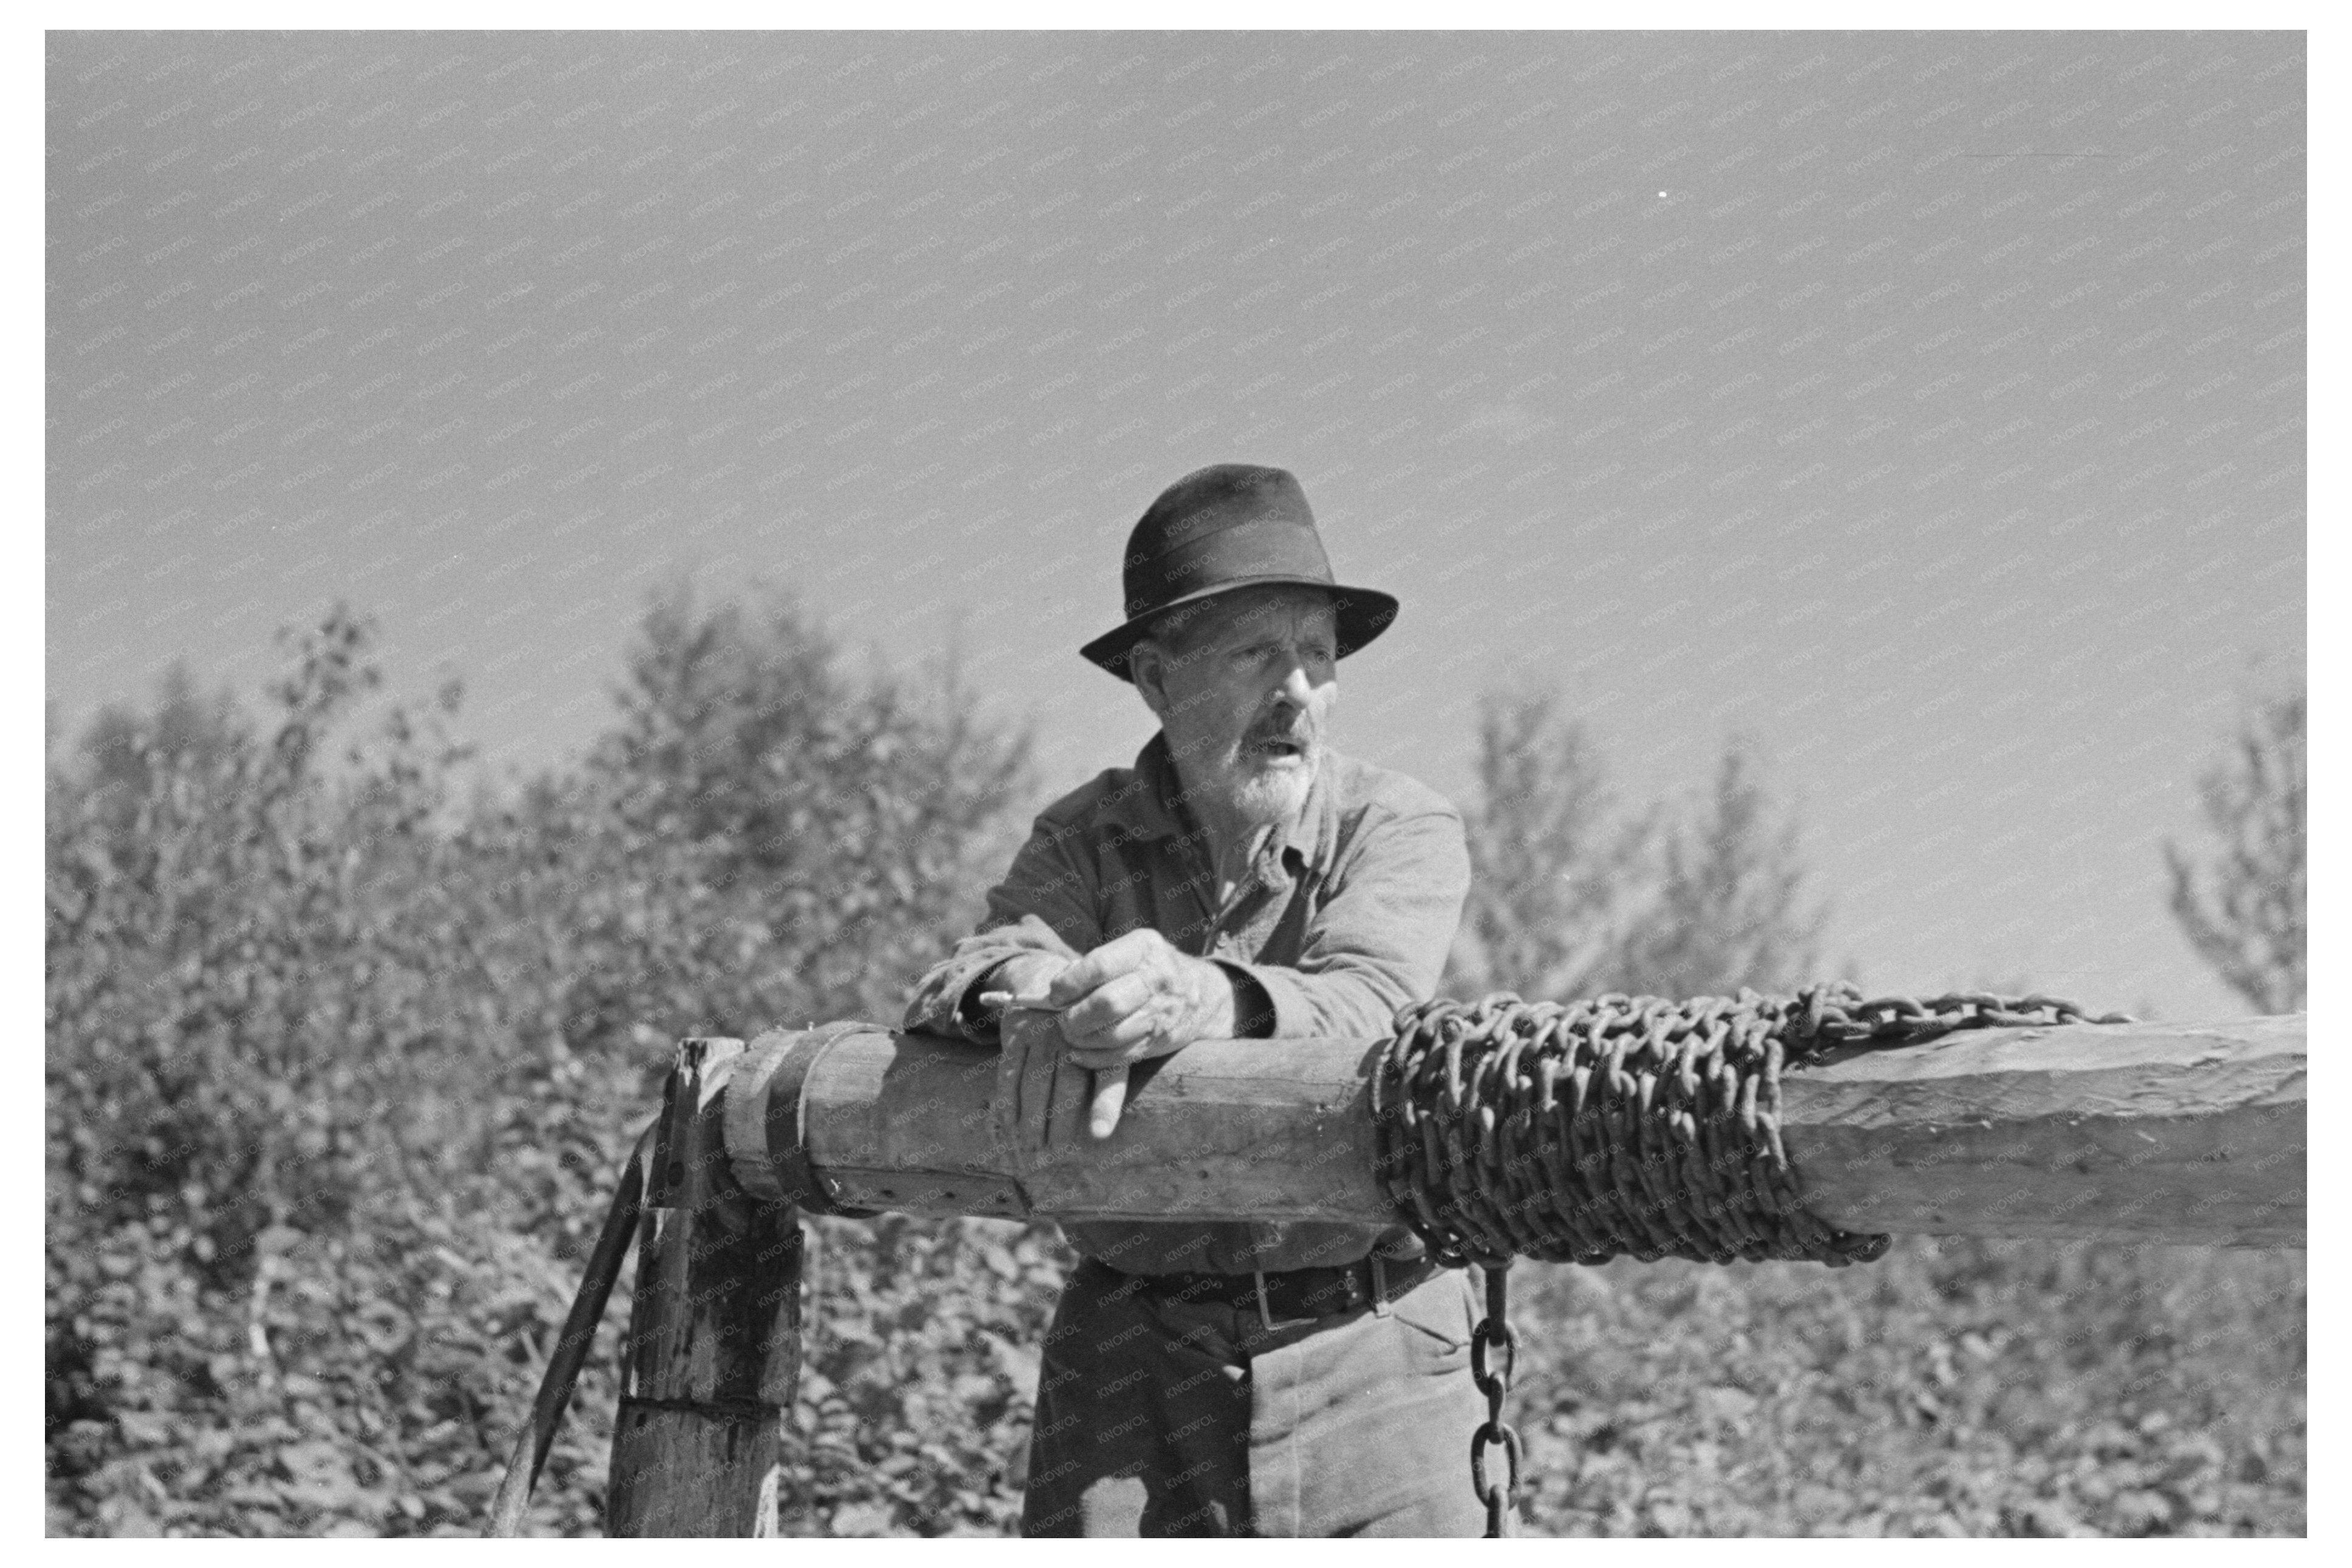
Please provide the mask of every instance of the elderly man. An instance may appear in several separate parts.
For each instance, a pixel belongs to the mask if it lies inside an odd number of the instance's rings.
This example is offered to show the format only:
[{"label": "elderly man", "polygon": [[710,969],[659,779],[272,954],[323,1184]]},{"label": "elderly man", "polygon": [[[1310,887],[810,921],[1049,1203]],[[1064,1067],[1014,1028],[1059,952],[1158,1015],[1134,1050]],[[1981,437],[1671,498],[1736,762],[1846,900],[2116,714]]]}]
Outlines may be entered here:
[{"label": "elderly man", "polygon": [[[906,1026],[994,1043],[1006,1001],[1057,1012],[1062,1047],[1101,1084],[1092,1133],[1112,1130],[1128,1068],[1202,1039],[1381,1037],[1399,1006],[1431,996],[1461,913],[1469,877],[1459,815],[1439,795],[1406,777],[1339,755],[1326,745],[1339,661],[1384,631],[1398,609],[1392,596],[1335,583],[1300,485],[1282,469],[1221,464],[1184,477],[1158,498],[1130,535],[1124,573],[1126,622],[1080,651],[1135,688],[1162,726],[1129,769],[1112,769],[1047,807],[990,901],[982,926],[919,983]],[[1464,1277],[1434,1269],[1410,1230],[1331,1224],[1122,1222],[1067,1226],[1081,1261],[1066,1283],[1043,1357],[1023,1522],[1025,1535],[1476,1535],[1484,1521],[1465,1473],[1470,1437],[1485,1413],[1465,1369],[1473,1305]]]}]

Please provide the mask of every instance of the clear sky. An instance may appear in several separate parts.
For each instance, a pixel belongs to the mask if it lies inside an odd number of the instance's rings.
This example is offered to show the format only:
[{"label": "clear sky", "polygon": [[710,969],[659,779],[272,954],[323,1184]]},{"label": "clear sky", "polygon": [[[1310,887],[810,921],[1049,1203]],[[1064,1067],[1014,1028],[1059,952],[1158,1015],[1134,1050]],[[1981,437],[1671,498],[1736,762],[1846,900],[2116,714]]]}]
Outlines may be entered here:
[{"label": "clear sky", "polygon": [[53,35],[48,36],[47,688],[69,720],[146,688],[173,658],[250,693],[277,668],[271,633],[345,597],[382,620],[395,686],[467,680],[467,732],[502,770],[567,755],[604,722],[619,655],[650,588],[685,574],[708,596],[778,584],[908,668],[953,640],[990,707],[1034,719],[1049,791],[1129,759],[1150,731],[1140,702],[1074,652],[1117,620],[1124,535],[1163,484],[1208,461],[1276,462],[1301,475],[1340,575],[1403,598],[1396,628],[1343,668],[1338,743],[1467,798],[1475,693],[1510,679],[1556,682],[1641,795],[1696,788],[1735,729],[1760,742],[1832,916],[1829,951],[1888,989],[2015,979],[2177,1017],[2242,1011],[2179,939],[2165,910],[2160,843],[2195,831],[2192,789],[2254,667],[2299,667],[2305,640],[2305,57],[2299,34],[1906,35]]}]

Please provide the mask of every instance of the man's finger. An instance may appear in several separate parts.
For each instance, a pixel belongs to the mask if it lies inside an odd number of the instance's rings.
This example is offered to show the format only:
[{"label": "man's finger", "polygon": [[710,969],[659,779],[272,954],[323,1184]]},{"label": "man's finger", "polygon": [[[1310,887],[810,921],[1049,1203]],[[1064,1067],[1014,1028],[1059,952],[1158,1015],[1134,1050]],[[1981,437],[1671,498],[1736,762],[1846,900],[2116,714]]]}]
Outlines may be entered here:
[{"label": "man's finger", "polygon": [[1122,1066],[1097,1072],[1094,1075],[1094,1089],[1089,1123],[1090,1135],[1097,1140],[1107,1139],[1116,1128],[1123,1109],[1129,1088],[1129,1068]]},{"label": "man's finger", "polygon": [[1068,1059],[1075,1065],[1096,1073],[1149,1059],[1152,1053],[1153,1040],[1148,1037],[1127,1044],[1096,1046],[1084,1047],[1073,1047],[1068,1051]]},{"label": "man's finger", "polygon": [[1150,929],[1138,929],[1097,948],[1060,973],[1047,992],[1054,1005],[1066,1007],[1111,980],[1140,967],[1166,939]]},{"label": "man's finger", "polygon": [[1155,992],[1144,977],[1133,974],[1118,975],[1064,1008],[1062,1014],[1065,1037],[1074,1044],[1098,1043],[1094,1037],[1115,1028],[1122,1020],[1152,1011]]},{"label": "man's finger", "polygon": [[1116,1062],[1139,1059],[1136,1054],[1159,1037],[1150,1018],[1142,1016],[1129,1016],[1093,1034],[1066,1037],[1067,1054],[1075,1061],[1092,1069]]}]

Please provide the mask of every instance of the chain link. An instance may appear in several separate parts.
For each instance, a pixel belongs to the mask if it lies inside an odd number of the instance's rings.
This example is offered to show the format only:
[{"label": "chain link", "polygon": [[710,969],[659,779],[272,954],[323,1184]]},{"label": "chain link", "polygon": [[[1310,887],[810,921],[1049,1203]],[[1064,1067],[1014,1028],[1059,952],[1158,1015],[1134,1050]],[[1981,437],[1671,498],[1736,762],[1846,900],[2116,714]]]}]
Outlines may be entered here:
[{"label": "chain link", "polygon": [[[1473,1489],[1487,1511],[1486,1539],[1505,1538],[1516,1533],[1522,1452],[1520,1435],[1505,1418],[1506,1403],[1516,1370],[1517,1337],[1507,1318],[1509,1258],[1483,1265],[1486,1312],[1474,1331],[1471,1348],[1472,1376],[1487,1403],[1487,1419],[1473,1435],[1470,1454]],[[1500,1481],[1489,1482],[1486,1463],[1488,1450],[1498,1445],[1505,1450],[1506,1470]],[[1503,1355],[1500,1373],[1492,1370],[1490,1350],[1499,1346]]]},{"label": "chain link", "polygon": [[1507,992],[1471,1004],[1442,999],[1402,1009],[1371,1079],[1380,1176],[1400,1213],[1438,1260],[1452,1267],[1514,1257],[1591,1263],[1622,1255],[1716,1261],[1809,1258],[1834,1265],[1877,1258],[1890,1238],[1837,1232],[1806,1209],[1780,1134],[1780,1073],[1833,1049],[1916,1045],[1963,1028],[2129,1022],[2058,998],[1954,992],[1925,1002],[1904,995],[1867,997],[1850,984],[1812,986],[1793,998],[1754,994],[1680,1001],[1612,994],[1568,1005],[1526,1002]]}]

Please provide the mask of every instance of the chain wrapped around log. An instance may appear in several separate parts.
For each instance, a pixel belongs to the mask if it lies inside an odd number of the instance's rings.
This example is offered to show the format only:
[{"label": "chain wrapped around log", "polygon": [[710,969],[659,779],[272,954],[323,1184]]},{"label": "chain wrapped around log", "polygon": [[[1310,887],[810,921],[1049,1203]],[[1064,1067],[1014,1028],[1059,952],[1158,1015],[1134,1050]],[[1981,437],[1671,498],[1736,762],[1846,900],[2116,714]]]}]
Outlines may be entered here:
[{"label": "chain wrapped around log", "polygon": [[[1830,986],[1791,999],[1604,998],[1564,1007],[1506,996],[1407,1009],[1390,1038],[1207,1041],[1133,1069],[1125,1114],[1107,1140],[1088,1134],[1092,1075],[1070,1063],[1052,1017],[1009,1014],[1002,1050],[855,1023],[681,1044],[645,1172],[636,1285],[614,1447],[607,1531],[617,1536],[772,1534],[777,1518],[776,1430],[798,1377],[801,1235],[794,1211],[1148,1219],[1200,1218],[1408,1223],[1445,1262],[1657,1257],[1860,1260],[1901,1233],[2302,1247],[2305,1234],[2305,1022],[2301,1015],[2189,1026],[2097,1022],[2045,997],[1864,998]],[[500,1498],[499,1532],[514,1531],[577,1359],[559,1357]],[[576,1317],[591,1332],[620,1252],[603,1246]]]},{"label": "chain wrapped around log", "polygon": [[1866,1002],[1852,986],[1815,987],[1790,1000],[1754,994],[1680,1001],[1612,994],[1570,1005],[1528,1002],[1506,993],[1469,1005],[1441,999],[1403,1011],[1372,1081],[1372,1111],[1381,1134],[1378,1170],[1400,1212],[1443,1262],[1501,1264],[1515,1257],[1591,1264],[1624,1255],[1713,1262],[1809,1259],[1836,1266],[1881,1257],[1892,1237],[1836,1231],[1804,1206],[1780,1131],[1780,1070],[1840,1045],[1921,1043],[1966,1027],[2132,1022],[2121,1014],[2090,1017],[2073,1003],[2038,995],[2011,1000],[1984,994]]},{"label": "chain wrapped around log", "polygon": [[2196,1025],[2096,1023],[2065,1003],[1977,995],[1869,1000],[1843,986],[1801,995],[1677,1002],[1613,996],[1568,1006],[1501,997],[1409,1009],[1389,1039],[1212,1041],[1136,1068],[1124,1117],[1107,1141],[1087,1135],[1088,1074],[1066,1061],[1050,1017],[1012,1013],[1002,1051],[854,1023],[763,1036],[737,1063],[725,1142],[735,1177],[751,1194],[824,1211],[1088,1218],[1406,1221],[1444,1258],[1867,1258],[1900,1233],[2075,1237],[2301,1247],[2304,1234],[2305,1026],[2301,1016]]}]

